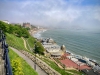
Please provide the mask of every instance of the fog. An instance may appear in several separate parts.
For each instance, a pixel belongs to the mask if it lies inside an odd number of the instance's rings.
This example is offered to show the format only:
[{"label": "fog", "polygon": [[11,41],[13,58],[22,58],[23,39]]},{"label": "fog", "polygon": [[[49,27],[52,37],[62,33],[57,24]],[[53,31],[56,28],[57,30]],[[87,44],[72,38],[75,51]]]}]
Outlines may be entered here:
[{"label": "fog", "polygon": [[0,20],[8,20],[10,22],[14,23],[18,23],[29,22],[34,25],[46,27],[51,28],[60,28],[71,29],[69,28],[74,29],[81,29],[85,30],[86,29],[99,30],[100,28],[100,0],[13,0],[15,1],[11,0],[4,0],[0,1]]}]

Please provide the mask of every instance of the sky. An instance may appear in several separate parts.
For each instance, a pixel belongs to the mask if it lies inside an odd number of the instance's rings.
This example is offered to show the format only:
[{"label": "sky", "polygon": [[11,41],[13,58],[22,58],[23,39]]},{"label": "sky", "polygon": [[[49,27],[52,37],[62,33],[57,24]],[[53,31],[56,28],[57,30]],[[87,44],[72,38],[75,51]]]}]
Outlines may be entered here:
[{"label": "sky", "polygon": [[47,27],[64,28],[81,28],[86,29],[84,28],[96,29],[100,28],[100,0],[0,0],[0,20],[8,20],[9,22],[16,23],[30,22],[31,24],[43,26]]}]

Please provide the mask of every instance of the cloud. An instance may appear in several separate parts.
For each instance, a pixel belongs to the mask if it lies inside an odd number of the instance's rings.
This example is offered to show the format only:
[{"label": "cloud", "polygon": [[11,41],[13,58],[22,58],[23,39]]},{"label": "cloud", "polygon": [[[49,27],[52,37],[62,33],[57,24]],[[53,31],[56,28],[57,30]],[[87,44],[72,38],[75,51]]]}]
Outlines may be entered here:
[{"label": "cloud", "polygon": [[63,24],[62,26],[71,26],[78,25],[78,26],[80,25],[85,26],[90,25],[95,23],[96,24],[100,25],[100,9],[99,11],[100,6],[95,4],[96,5],[92,4],[88,3],[90,4],[82,3],[86,0],[23,0],[21,1],[14,1],[0,2],[0,6],[3,6],[1,7],[0,8],[0,19],[7,19],[12,22],[21,22],[19,23],[25,22],[29,22],[33,24],[37,24],[47,26],[51,26],[55,27],[57,26],[61,26],[61,24]]}]

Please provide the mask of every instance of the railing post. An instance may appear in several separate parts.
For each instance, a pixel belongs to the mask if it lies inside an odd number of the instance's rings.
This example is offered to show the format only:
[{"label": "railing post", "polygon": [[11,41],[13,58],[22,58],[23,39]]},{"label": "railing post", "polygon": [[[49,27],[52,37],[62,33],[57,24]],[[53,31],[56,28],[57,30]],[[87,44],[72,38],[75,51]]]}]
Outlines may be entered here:
[{"label": "railing post", "polygon": [[5,65],[6,71],[6,75],[13,75],[12,72],[12,68],[11,67],[9,58],[8,53],[9,49],[8,51],[8,44],[5,43],[5,49],[4,47],[5,51]]},{"label": "railing post", "polygon": [[5,36],[2,32],[2,48],[4,48],[5,42],[6,37]]},{"label": "railing post", "polygon": [[3,56],[2,57],[4,61],[5,72],[7,72],[4,74],[9,75],[13,75],[12,70],[10,63],[9,57],[8,54],[8,50],[9,52],[8,48],[8,44],[6,44],[6,38],[1,29],[0,31],[0,42],[2,42],[2,48]]},{"label": "railing post", "polygon": [[8,45],[6,43],[6,39],[4,35],[3,42],[3,46],[2,46],[4,50],[3,51],[3,58],[5,61],[5,56],[7,51],[6,48]]}]

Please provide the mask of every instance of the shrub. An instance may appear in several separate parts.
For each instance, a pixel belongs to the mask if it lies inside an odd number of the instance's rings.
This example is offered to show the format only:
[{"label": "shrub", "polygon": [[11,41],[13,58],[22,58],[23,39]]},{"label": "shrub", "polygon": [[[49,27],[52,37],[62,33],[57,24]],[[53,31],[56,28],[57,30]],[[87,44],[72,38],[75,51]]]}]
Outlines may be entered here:
[{"label": "shrub", "polygon": [[14,59],[11,61],[13,74],[16,75],[24,75],[24,73],[22,71],[22,67],[21,62],[19,58],[15,58],[17,59]]}]

